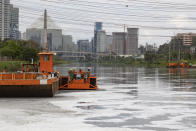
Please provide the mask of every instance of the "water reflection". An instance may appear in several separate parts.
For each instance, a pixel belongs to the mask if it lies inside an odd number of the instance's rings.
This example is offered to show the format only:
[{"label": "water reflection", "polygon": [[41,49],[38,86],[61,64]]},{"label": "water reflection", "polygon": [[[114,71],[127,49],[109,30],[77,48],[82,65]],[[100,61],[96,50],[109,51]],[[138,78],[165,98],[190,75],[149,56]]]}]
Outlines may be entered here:
[{"label": "water reflection", "polygon": [[64,65],[60,65],[62,66],[55,67],[55,70],[60,72],[62,74],[66,74],[67,76],[67,70],[68,72],[69,68],[72,68],[76,70],[82,69],[83,70],[87,70],[88,67],[91,67],[91,73],[95,74],[98,78],[98,79],[101,78],[103,79],[102,83],[99,84],[102,84],[105,78],[107,78],[107,82],[114,83],[120,84],[118,83],[125,84],[137,84],[138,82],[138,68],[130,67],[120,67],[116,66],[110,67],[101,66],[97,64],[86,64],[74,63],[76,64]]},{"label": "water reflection", "polygon": [[174,68],[176,69],[169,69],[170,83],[172,83],[174,87],[173,86],[173,91],[184,91],[195,92],[196,90],[195,85],[196,83],[195,78],[196,70],[194,69],[178,68]]}]

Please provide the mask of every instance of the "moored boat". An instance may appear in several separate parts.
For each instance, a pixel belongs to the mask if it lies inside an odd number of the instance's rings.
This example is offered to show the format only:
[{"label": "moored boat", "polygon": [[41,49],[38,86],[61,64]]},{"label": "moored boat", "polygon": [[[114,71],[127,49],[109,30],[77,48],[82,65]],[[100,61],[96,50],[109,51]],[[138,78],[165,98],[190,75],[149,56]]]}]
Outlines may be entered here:
[{"label": "moored boat", "polygon": [[90,71],[88,68],[88,72],[84,72],[81,70],[78,72],[73,71],[71,70],[69,71],[69,75],[67,76],[61,76],[60,79],[60,89],[63,90],[96,90],[97,88],[97,80],[96,76],[95,76],[91,74],[90,75]]},{"label": "moored boat", "polygon": [[[0,97],[52,97],[58,91],[59,87],[59,79],[56,72],[55,74],[53,71],[53,53],[44,52],[40,53],[39,52],[40,58],[40,63],[38,67],[35,68],[40,68],[39,69],[39,73],[34,70],[34,72],[30,72],[28,65],[25,70],[23,69],[22,71],[18,72],[7,73],[6,71],[0,73]],[[35,67],[35,64],[31,64],[34,66]]]}]

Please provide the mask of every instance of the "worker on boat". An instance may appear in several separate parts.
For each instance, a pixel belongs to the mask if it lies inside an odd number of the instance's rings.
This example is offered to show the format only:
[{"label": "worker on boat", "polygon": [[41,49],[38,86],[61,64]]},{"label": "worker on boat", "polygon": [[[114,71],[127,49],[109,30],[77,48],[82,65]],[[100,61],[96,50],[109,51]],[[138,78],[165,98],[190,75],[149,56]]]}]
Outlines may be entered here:
[{"label": "worker on boat", "polygon": [[42,79],[47,79],[48,77],[48,73],[46,71],[42,71]]},{"label": "worker on boat", "polygon": [[6,73],[6,70],[4,69],[1,71],[4,73]]},{"label": "worker on boat", "polygon": [[86,83],[88,78],[88,74],[87,71],[84,75],[84,82]]},{"label": "worker on boat", "polygon": [[26,72],[30,72],[30,69],[27,65],[26,70]]},{"label": "worker on boat", "polygon": [[88,68],[87,75],[89,79],[90,76],[90,68]]},{"label": "worker on boat", "polygon": [[82,74],[83,73],[82,69],[79,69],[79,74]]},{"label": "worker on boat", "polygon": [[4,73],[6,73],[7,66],[6,65],[2,71]]},{"label": "worker on boat", "polygon": [[70,68],[68,74],[69,72],[69,82],[72,83],[74,77],[74,73],[72,69],[73,68]]},{"label": "worker on boat", "polygon": [[75,69],[73,71],[73,79],[76,79],[77,73]]},{"label": "worker on boat", "polygon": [[189,63],[189,66],[192,67],[192,63]]},{"label": "worker on boat", "polygon": [[82,69],[79,69],[79,74],[81,75],[81,79],[84,79],[85,72],[82,71]]}]

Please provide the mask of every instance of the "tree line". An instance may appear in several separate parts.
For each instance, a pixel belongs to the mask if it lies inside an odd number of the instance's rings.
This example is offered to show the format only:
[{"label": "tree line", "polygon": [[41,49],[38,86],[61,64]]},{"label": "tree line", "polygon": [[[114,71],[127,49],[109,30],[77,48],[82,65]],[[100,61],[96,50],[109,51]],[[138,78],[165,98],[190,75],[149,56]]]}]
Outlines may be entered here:
[{"label": "tree line", "polygon": [[183,43],[182,39],[174,38],[168,43],[166,43],[160,46],[157,52],[149,52],[151,51],[146,52],[144,56],[145,56],[145,61],[148,63],[160,63],[161,61],[174,62],[179,62],[183,60],[192,61],[196,61],[196,51],[192,51],[191,48],[194,47],[192,48],[196,47],[196,38],[193,37],[193,40],[192,45],[183,45]]},{"label": "tree line", "polygon": [[33,59],[35,61],[39,60],[38,59],[38,54],[40,51],[40,45],[37,43],[33,41],[17,40],[10,40],[6,39],[8,40],[0,41],[0,56],[3,57],[5,56],[12,59],[13,60],[32,61],[30,60]]}]

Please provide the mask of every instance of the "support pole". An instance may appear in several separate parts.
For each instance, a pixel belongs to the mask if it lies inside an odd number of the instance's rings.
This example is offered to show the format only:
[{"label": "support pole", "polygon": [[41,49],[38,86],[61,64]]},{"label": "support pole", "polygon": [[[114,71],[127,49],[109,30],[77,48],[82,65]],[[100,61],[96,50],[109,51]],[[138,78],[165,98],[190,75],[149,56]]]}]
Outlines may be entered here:
[{"label": "support pole", "polygon": [[48,49],[47,38],[47,10],[45,8],[44,15],[44,51],[46,51],[47,53]]}]

